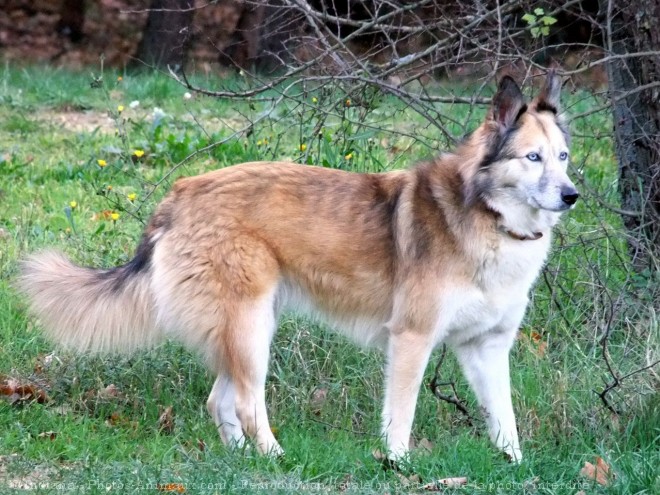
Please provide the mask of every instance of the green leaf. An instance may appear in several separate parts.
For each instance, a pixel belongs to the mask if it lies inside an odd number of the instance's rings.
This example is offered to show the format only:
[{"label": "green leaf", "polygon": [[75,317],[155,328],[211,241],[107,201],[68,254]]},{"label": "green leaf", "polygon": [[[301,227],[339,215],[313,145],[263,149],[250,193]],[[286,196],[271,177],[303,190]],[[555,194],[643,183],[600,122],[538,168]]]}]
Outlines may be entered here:
[{"label": "green leaf", "polygon": [[529,24],[533,24],[535,23],[537,18],[533,15],[528,13],[522,16],[522,20],[526,21]]},{"label": "green leaf", "polygon": [[549,26],[555,24],[557,21],[557,19],[553,17],[549,16],[543,16],[540,20],[540,22],[547,26]]},{"label": "green leaf", "polygon": [[549,33],[549,28],[550,27],[544,26],[540,28],[541,30],[541,34],[545,36],[547,36]]},{"label": "green leaf", "polygon": [[533,27],[535,28],[531,28],[531,33],[534,38],[535,38],[539,37],[540,33],[540,28],[538,27]]},{"label": "green leaf", "polygon": [[534,11],[535,14],[539,16],[545,15],[544,14],[544,9],[542,8],[536,8]]}]

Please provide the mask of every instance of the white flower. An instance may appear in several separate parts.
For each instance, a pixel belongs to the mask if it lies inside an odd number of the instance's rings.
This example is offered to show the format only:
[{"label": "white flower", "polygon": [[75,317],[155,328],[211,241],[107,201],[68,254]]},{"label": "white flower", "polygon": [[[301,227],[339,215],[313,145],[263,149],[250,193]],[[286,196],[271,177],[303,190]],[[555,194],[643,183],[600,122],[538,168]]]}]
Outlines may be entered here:
[{"label": "white flower", "polygon": [[186,92],[183,94],[183,98],[186,100],[188,100],[192,98],[192,94],[190,92]]},{"label": "white flower", "polygon": [[153,119],[156,120],[160,120],[166,116],[166,114],[162,109],[158,107],[154,107],[153,112]]},{"label": "white flower", "polygon": [[141,103],[137,100],[133,100],[135,101],[130,102],[129,107],[132,109],[137,108],[140,104]]}]

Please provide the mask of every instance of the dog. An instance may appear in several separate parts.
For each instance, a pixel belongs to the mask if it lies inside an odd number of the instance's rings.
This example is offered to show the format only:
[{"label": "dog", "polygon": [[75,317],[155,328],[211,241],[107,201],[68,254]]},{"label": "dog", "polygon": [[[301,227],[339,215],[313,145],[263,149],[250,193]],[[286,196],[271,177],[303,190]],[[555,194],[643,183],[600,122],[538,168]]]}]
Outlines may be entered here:
[{"label": "dog", "polygon": [[217,376],[206,405],[225,444],[241,446],[248,438],[261,454],[279,455],[284,453],[269,427],[265,395],[270,346],[281,311],[292,310],[315,316],[360,344],[378,347],[387,353],[382,430],[389,460],[400,460],[407,455],[418,393],[431,352],[443,342],[452,348],[485,414],[489,435],[495,445],[516,462],[522,459],[510,390],[509,355],[528,303],[528,294],[544,264],[551,245],[551,229],[576,202],[579,193],[567,175],[569,135],[560,117],[560,78],[551,72],[538,96],[528,103],[513,78],[503,76],[483,123],[452,152],[406,170],[369,174],[280,162],[245,163],[177,180],[148,223],[134,258],[125,265],[109,269],[79,268],[58,252],[45,251],[23,260],[18,283],[51,340],[82,352],[131,352],[171,337],[199,353]]}]

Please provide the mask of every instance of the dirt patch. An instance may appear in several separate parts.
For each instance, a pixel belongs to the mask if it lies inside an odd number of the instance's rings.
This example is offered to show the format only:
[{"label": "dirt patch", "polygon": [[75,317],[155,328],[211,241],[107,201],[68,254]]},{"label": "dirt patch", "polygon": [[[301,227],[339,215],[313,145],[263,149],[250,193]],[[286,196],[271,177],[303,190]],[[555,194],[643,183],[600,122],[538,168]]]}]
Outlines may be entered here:
[{"label": "dirt patch", "polygon": [[111,116],[106,112],[93,111],[57,110],[45,110],[39,112],[39,120],[46,123],[60,127],[68,131],[76,133],[92,132],[97,129],[101,132],[106,133],[115,133],[116,125]]}]

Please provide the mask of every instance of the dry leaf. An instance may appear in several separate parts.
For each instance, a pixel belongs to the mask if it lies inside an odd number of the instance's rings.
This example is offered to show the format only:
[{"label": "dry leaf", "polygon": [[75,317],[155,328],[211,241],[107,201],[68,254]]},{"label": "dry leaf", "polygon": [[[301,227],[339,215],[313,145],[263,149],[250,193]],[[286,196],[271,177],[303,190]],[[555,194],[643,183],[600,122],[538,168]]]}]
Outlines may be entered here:
[{"label": "dry leaf", "polygon": [[423,438],[417,443],[416,448],[418,450],[423,451],[428,453],[432,452],[434,446],[432,442],[426,438]]},{"label": "dry leaf", "polygon": [[594,480],[598,483],[603,486],[609,485],[611,480],[614,476],[610,471],[609,465],[600,457],[596,457],[596,465],[593,464],[587,461],[584,465],[580,472],[580,474],[592,480]]},{"label": "dry leaf", "polygon": [[186,492],[185,486],[180,483],[166,483],[164,484],[157,484],[157,490],[161,492],[165,492],[184,493]]},{"label": "dry leaf", "polygon": [[125,422],[124,421],[121,415],[117,412],[113,412],[110,416],[106,421],[106,425],[111,426],[115,426],[123,422]]},{"label": "dry leaf", "polygon": [[346,474],[343,479],[339,484],[338,487],[338,491],[340,492],[344,492],[348,490],[351,487],[352,483],[353,476],[350,474]]},{"label": "dry leaf", "polygon": [[4,378],[0,383],[0,397],[6,397],[10,404],[25,403],[35,401],[39,403],[44,403],[50,400],[45,391],[33,383],[23,382],[13,378]]},{"label": "dry leaf", "polygon": [[328,389],[324,387],[320,387],[315,389],[312,393],[310,400],[310,408],[313,414],[320,415],[323,406],[326,402],[328,393]]},{"label": "dry leaf", "polygon": [[454,488],[461,487],[467,485],[468,481],[468,477],[449,477],[451,478],[446,478],[435,481],[422,486],[422,489],[428,491],[442,491],[446,488]]},{"label": "dry leaf", "polygon": [[409,487],[412,485],[417,485],[421,482],[421,478],[418,474],[406,475],[400,472],[395,472],[396,475],[400,482],[403,487]]},{"label": "dry leaf", "polygon": [[172,406],[168,406],[159,417],[158,422],[159,432],[166,434],[171,434],[174,430],[174,419],[173,410]]},{"label": "dry leaf", "polygon": [[51,431],[45,431],[47,432],[42,432],[38,434],[38,438],[48,439],[52,441],[57,437],[57,432]]},{"label": "dry leaf", "polygon": [[103,399],[112,398],[118,397],[120,394],[119,389],[114,384],[110,384],[104,388],[99,390],[97,396],[98,394],[98,397]]}]

